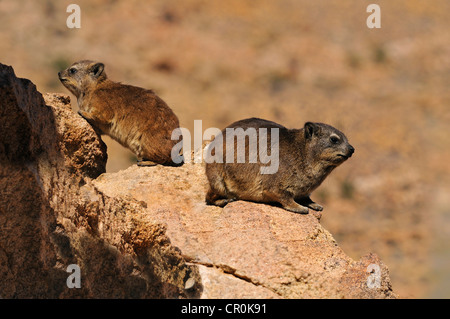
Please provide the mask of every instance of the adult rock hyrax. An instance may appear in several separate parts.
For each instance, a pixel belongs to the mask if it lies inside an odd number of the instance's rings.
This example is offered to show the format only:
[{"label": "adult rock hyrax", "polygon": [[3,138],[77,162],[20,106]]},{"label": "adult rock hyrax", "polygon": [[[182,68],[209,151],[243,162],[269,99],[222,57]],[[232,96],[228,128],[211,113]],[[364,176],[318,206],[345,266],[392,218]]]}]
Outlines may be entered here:
[{"label": "adult rock hyrax", "polygon": [[[302,129],[288,129],[283,126],[273,122],[256,118],[252,118],[235,122],[226,128],[209,144],[205,150],[206,173],[210,187],[206,196],[206,203],[223,207],[231,201],[240,200],[267,203],[278,203],[286,210],[298,213],[308,213],[308,208],[320,211],[324,208],[311,200],[310,195],[324,180],[331,172],[335,168],[352,156],[354,149],[349,143],[345,135],[335,128],[327,124],[307,122]],[[269,153],[272,153],[272,170],[267,170]],[[237,144],[245,140],[245,146],[241,146],[241,154]],[[242,158],[242,149],[246,150]],[[227,133],[229,138],[230,143],[227,143]]]},{"label": "adult rock hyrax", "polygon": [[179,128],[179,121],[177,117],[164,101],[151,90],[115,82],[108,79],[104,69],[104,64],[88,60],[82,60],[75,63],[67,69],[58,73],[60,82],[72,93],[76,96],[80,115],[102,134],[107,134],[123,146],[129,148],[137,157],[139,166],[149,166],[158,164],[169,165],[177,165],[181,161],[180,157],[176,160],[177,164],[172,160],[172,148],[178,141],[171,139],[173,130]]}]

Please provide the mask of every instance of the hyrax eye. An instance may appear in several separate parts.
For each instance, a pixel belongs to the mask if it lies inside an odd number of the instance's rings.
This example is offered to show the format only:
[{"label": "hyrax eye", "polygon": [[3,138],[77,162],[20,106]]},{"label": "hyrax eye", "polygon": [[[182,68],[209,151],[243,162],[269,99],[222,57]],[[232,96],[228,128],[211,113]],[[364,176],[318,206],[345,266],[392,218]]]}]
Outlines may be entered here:
[{"label": "hyrax eye", "polygon": [[341,141],[340,140],[337,136],[331,136],[330,139],[331,143],[336,144],[337,144]]},{"label": "hyrax eye", "polygon": [[69,74],[73,75],[74,74],[78,71],[76,70],[78,69],[72,68],[69,69]]}]

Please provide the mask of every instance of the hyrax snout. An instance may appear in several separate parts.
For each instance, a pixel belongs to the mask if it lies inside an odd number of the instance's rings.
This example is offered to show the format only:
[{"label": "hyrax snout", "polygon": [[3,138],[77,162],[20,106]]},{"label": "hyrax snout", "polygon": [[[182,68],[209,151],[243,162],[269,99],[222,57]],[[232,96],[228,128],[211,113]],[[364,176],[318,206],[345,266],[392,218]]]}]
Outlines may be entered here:
[{"label": "hyrax snout", "polygon": [[172,132],[179,127],[179,120],[169,106],[151,90],[111,81],[107,77],[103,63],[87,60],[83,60],[75,63],[65,70],[58,73],[59,79],[68,90],[76,96],[80,115],[102,134],[107,134],[125,147],[129,148],[136,155],[139,165],[143,166],[159,164],[168,165],[178,165],[182,160],[178,157],[174,162],[172,158],[172,147],[180,141],[171,139]]},{"label": "hyrax snout", "polygon": [[205,159],[206,165],[206,173],[210,187],[206,196],[206,203],[223,207],[231,201],[242,200],[266,203],[278,203],[286,210],[298,213],[308,213],[308,207],[319,212],[324,208],[311,200],[310,195],[335,168],[351,157],[355,150],[349,143],[345,135],[335,128],[327,124],[307,122],[302,129],[288,129],[281,125],[270,121],[256,118],[252,118],[236,122],[227,127],[207,146]]}]

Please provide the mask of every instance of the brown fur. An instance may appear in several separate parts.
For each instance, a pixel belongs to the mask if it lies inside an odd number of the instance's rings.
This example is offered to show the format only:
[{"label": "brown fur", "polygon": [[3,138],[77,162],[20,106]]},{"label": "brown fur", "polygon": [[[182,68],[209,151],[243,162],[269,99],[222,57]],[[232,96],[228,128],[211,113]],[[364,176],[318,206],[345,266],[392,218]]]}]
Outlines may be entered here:
[{"label": "brown fur", "polygon": [[73,64],[72,66],[58,74],[62,84],[77,97],[79,112],[89,123],[103,134],[107,134],[124,146],[130,149],[138,157],[138,164],[142,166],[160,164],[173,165],[171,154],[172,148],[178,141],[171,140],[172,131],[180,126],[178,118],[162,99],[157,96],[153,91],[112,81],[107,78],[103,64],[87,60],[83,60]]},{"label": "brown fur", "polygon": [[303,129],[288,129],[276,123],[256,118],[252,118],[233,123],[227,128],[255,128],[258,133],[258,128],[268,128],[268,149],[270,145],[270,128],[279,128],[279,162],[278,171],[273,174],[261,174],[260,167],[264,165],[259,160],[255,163],[249,163],[249,138],[246,139],[245,148],[246,159],[245,163],[237,163],[236,138],[234,139],[235,159],[234,163],[225,163],[226,145],[226,129],[209,144],[213,156],[213,149],[218,145],[216,140],[223,137],[223,163],[208,163],[209,159],[207,157],[206,172],[210,187],[206,196],[206,203],[223,207],[232,200],[243,200],[266,203],[279,203],[287,210],[299,213],[307,213],[309,208],[319,211],[323,209],[321,205],[315,203],[310,199],[310,195],[324,180],[333,170],[353,154],[354,149],[348,142],[344,134],[327,124],[306,122]]}]

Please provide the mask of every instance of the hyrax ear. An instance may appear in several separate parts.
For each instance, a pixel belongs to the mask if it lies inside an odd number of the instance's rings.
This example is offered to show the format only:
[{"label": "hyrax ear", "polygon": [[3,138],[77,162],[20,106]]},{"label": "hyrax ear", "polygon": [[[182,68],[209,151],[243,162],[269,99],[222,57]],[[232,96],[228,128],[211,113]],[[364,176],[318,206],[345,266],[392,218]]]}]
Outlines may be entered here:
[{"label": "hyrax ear", "polygon": [[318,135],[318,134],[320,131],[320,127],[315,123],[310,122],[306,122],[304,126],[305,136],[306,139],[308,139],[312,138],[313,135]]},{"label": "hyrax ear", "polygon": [[104,64],[102,63],[94,63],[96,64],[91,65],[89,70],[92,75],[97,78],[103,73],[104,69]]}]

